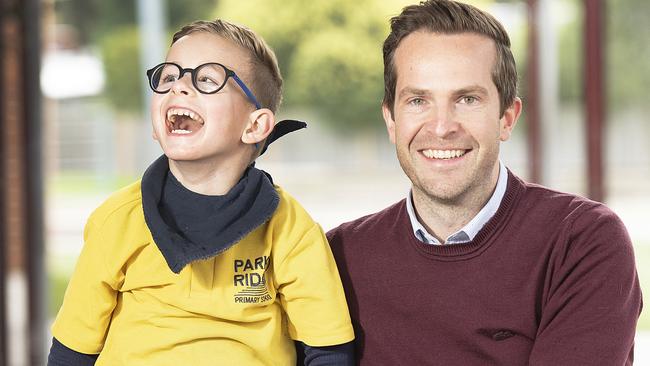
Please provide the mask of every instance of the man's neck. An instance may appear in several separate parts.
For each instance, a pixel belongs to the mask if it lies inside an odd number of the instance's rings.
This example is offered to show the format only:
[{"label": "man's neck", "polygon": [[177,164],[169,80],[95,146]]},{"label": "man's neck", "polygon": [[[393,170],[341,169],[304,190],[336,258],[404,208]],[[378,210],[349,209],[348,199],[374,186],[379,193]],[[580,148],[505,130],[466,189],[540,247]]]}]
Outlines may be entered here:
[{"label": "man's neck", "polygon": [[471,221],[487,203],[494,192],[496,187],[499,175],[499,168],[497,164],[496,172],[492,174],[487,184],[478,184],[460,196],[448,200],[437,197],[433,197],[415,187],[412,187],[413,206],[419,222],[426,228],[428,232],[442,243],[452,234],[458,231]]},{"label": "man's neck", "polygon": [[219,163],[212,161],[177,161],[169,159],[169,164],[170,170],[176,179],[186,188],[193,192],[205,195],[224,195],[240,180],[247,166],[245,160],[225,163]]}]

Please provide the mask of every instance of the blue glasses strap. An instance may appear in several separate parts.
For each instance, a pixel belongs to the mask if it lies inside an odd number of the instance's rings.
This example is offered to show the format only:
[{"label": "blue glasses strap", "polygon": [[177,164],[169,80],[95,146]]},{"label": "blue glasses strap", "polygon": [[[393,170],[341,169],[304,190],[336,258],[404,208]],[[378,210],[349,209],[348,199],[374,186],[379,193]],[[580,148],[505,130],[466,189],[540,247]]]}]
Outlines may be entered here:
[{"label": "blue glasses strap", "polygon": [[233,74],[233,78],[251,101],[253,102],[257,109],[261,109],[261,106],[253,94],[250,90],[239,77],[235,74]]}]

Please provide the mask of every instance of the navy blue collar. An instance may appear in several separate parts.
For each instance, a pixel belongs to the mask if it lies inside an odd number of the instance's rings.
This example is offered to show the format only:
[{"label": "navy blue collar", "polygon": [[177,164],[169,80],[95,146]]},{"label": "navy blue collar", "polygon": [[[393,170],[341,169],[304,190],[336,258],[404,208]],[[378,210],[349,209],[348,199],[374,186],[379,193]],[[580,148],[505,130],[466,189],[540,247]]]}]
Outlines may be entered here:
[{"label": "navy blue collar", "polygon": [[190,262],[215,256],[231,247],[252,231],[269,220],[279,204],[279,197],[268,174],[250,165],[237,184],[227,193],[221,196],[207,196],[193,192],[184,187],[170,172],[167,157],[163,155],[151,164],[143,175],[141,187],[143,208],[146,223],[157,246],[163,255],[169,267],[174,273],[178,273]]}]

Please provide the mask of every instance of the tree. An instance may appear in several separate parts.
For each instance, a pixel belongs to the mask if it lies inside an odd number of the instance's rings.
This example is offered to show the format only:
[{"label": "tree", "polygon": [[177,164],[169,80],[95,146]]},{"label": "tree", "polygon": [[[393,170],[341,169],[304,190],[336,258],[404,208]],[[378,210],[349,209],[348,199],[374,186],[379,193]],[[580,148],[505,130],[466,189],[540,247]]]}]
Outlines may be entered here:
[{"label": "tree", "polygon": [[[139,62],[139,54],[146,50],[141,50],[137,26],[136,1],[132,0],[116,0],[112,1],[92,0],[60,0],[55,3],[55,9],[60,22],[71,25],[76,29],[81,47],[99,45],[103,61],[107,81],[105,93],[110,103],[119,111],[137,113],[141,110],[143,104],[141,80],[144,74]],[[168,33],[172,33],[179,29],[181,25],[197,19],[203,19],[216,7],[216,0],[187,0],[182,2],[167,0]]]},{"label": "tree", "polygon": [[606,11],[606,55],[608,98],[612,110],[626,109],[632,106],[648,108],[648,99],[647,94],[650,83],[650,46],[650,29],[648,25],[650,21],[650,3],[646,0],[611,0],[605,1]]},{"label": "tree", "polygon": [[240,23],[251,28],[264,37],[276,52],[285,81],[285,108],[298,107],[309,107],[324,118],[332,127],[347,132],[383,127],[380,106],[383,95],[383,65],[381,49],[383,41],[388,33],[388,18],[397,14],[408,1],[397,1],[390,3],[368,0],[349,1],[337,0],[308,2],[281,0],[254,0],[243,2],[235,0],[221,0],[214,16]]},{"label": "tree", "polygon": [[[650,42],[650,28],[646,27],[650,20],[650,2],[643,0],[609,0],[603,2],[606,10],[605,15],[605,50],[607,99],[610,109],[615,111],[635,106],[637,108],[647,108],[647,87],[650,83],[650,65],[647,61],[650,57],[650,50],[647,46]],[[564,103],[572,104],[581,102],[583,94],[583,64],[584,60],[583,31],[584,18],[582,14],[583,8],[581,2],[577,3],[579,16],[560,30],[560,96]]]}]

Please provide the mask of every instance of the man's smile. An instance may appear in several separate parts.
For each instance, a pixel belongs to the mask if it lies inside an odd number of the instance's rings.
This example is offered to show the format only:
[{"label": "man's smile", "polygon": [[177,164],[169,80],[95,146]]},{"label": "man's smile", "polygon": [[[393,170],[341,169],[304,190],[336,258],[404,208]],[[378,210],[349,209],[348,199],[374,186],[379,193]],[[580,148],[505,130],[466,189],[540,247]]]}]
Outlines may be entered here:
[{"label": "man's smile", "polygon": [[466,154],[470,150],[458,149],[443,150],[439,149],[426,149],[421,151],[424,156],[430,159],[438,159],[447,160],[461,157]]}]

